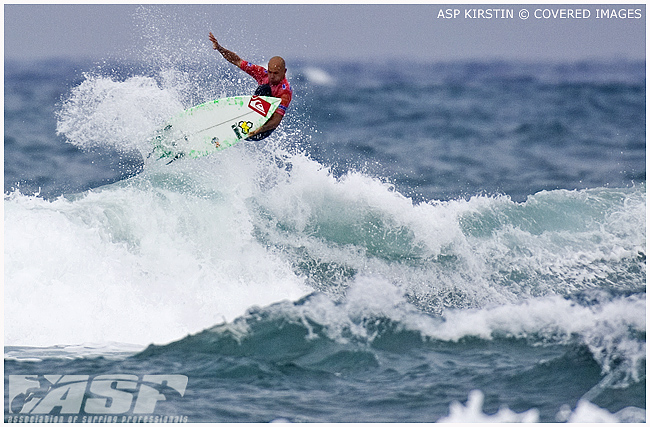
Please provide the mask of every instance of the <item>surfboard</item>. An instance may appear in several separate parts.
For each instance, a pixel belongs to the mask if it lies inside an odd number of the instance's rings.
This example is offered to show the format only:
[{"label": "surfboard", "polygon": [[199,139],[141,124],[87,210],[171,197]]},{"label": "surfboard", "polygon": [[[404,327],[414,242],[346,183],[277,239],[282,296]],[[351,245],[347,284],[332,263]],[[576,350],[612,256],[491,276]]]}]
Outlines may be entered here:
[{"label": "surfboard", "polygon": [[261,96],[236,96],[210,101],[190,108],[171,118],[161,129],[157,131],[152,139],[153,149],[152,155],[157,159],[168,159],[170,162],[181,157],[195,158],[211,154],[217,151],[225,149],[246,138],[249,132],[264,124],[272,115],[280,104],[280,98]]}]

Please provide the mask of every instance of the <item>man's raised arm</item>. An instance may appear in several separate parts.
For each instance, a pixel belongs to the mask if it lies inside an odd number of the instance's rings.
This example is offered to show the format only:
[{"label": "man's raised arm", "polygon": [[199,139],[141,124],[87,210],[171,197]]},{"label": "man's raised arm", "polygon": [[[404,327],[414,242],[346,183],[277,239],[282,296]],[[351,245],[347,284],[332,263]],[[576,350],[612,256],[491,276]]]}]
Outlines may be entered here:
[{"label": "man's raised arm", "polygon": [[209,36],[210,41],[213,43],[213,49],[218,51],[227,61],[238,67],[240,66],[242,60],[237,54],[221,46],[218,42],[214,35],[210,31]]}]

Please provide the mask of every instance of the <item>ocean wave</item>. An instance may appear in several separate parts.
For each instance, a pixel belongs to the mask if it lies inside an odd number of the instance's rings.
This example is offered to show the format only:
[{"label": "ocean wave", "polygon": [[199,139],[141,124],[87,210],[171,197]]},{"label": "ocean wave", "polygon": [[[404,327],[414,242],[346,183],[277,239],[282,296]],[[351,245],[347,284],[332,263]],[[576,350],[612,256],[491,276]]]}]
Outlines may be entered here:
[{"label": "ocean wave", "polygon": [[[11,244],[6,246],[6,294],[13,302],[6,320],[12,324],[9,343],[20,344],[20,336],[66,342],[94,342],[108,333],[112,341],[143,344],[173,340],[226,319],[231,322],[250,306],[297,299],[316,290],[336,302],[346,298],[352,285],[365,278],[378,278],[396,287],[417,310],[439,317],[447,309],[480,309],[496,305],[518,304],[529,299],[549,296],[575,297],[591,290],[619,295],[645,291],[645,185],[624,189],[559,190],[535,194],[522,204],[503,196],[479,196],[466,200],[415,202],[396,191],[389,183],[355,171],[338,178],[319,163],[305,155],[270,146],[262,150],[244,144],[220,155],[164,167],[152,164],[135,177],[87,192],[47,201],[37,196],[26,196],[17,191],[5,196],[5,236]],[[71,301],[97,318],[81,327],[70,313],[55,314],[65,329],[53,323],[42,331],[19,321],[23,312],[41,313],[53,301]],[[124,308],[139,314],[144,328],[135,330],[121,320]],[[162,321],[170,327],[151,336],[149,327]],[[381,291],[367,291],[380,300]],[[121,295],[131,295],[124,306]],[[170,300],[157,295],[176,295]]]},{"label": "ocean wave", "polygon": [[224,357],[247,358],[268,363],[292,363],[309,370],[337,372],[359,369],[378,369],[386,363],[379,360],[393,354],[410,358],[414,354],[445,354],[450,351],[462,354],[477,346],[484,351],[491,346],[500,353],[507,354],[513,351],[525,354],[524,348],[549,347],[552,360],[539,364],[541,370],[534,374],[534,378],[545,378],[565,369],[554,365],[575,365],[575,369],[585,370],[585,358],[600,368],[582,373],[601,385],[590,392],[592,398],[611,388],[627,387],[645,380],[645,294],[603,299],[600,304],[586,306],[559,296],[536,298],[521,303],[467,310],[447,310],[441,318],[424,313],[408,302],[402,290],[382,280],[365,279],[356,281],[349,289],[345,299],[337,302],[321,293],[315,293],[294,302],[286,301],[263,307],[253,307],[243,316],[233,321],[220,324],[166,346],[151,346],[142,353],[142,357]]}]

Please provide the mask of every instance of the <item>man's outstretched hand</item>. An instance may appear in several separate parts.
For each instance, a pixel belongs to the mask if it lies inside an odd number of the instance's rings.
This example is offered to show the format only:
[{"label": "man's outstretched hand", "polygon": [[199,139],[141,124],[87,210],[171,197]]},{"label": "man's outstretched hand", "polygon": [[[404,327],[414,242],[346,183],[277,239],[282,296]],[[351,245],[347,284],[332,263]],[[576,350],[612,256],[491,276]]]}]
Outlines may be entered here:
[{"label": "man's outstretched hand", "polygon": [[220,46],[217,40],[211,31],[209,34],[209,38],[210,40],[213,44],[213,48],[214,50],[218,50]]},{"label": "man's outstretched hand", "polygon": [[213,44],[213,49],[218,51],[224,58],[235,66],[239,66],[241,62],[241,58],[233,52],[221,46],[213,34],[209,31],[209,39]]}]

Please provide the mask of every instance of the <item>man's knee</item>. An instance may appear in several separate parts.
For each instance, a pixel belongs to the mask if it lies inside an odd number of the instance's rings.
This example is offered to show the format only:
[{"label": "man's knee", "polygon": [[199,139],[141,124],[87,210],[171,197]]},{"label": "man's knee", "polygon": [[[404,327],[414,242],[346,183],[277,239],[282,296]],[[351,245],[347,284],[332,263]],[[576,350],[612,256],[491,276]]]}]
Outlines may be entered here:
[{"label": "man's knee", "polygon": [[254,95],[259,96],[272,96],[272,91],[270,85],[266,84],[262,85],[259,85],[256,90],[255,89]]}]

